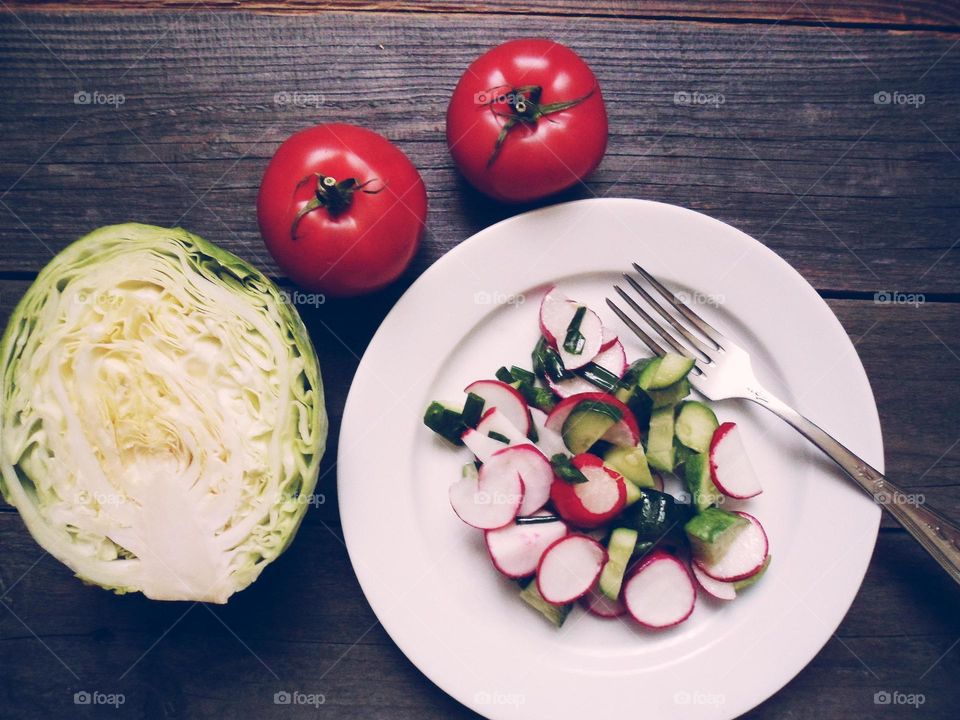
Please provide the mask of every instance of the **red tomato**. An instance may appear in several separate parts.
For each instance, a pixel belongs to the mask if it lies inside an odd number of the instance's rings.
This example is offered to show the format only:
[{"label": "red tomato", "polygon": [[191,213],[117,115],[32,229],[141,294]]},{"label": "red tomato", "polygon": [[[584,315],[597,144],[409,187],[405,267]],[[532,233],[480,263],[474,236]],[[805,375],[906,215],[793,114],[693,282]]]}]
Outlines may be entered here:
[{"label": "red tomato", "polygon": [[588,453],[582,453],[573,457],[572,462],[587,478],[587,482],[571,483],[556,477],[552,483],[550,493],[551,499],[557,512],[564,520],[577,527],[588,529],[598,527],[608,522],[621,512],[626,505],[626,481],[621,475],[605,465],[599,457]]},{"label": "red tomato", "polygon": [[473,62],[460,79],[447,109],[447,143],[457,166],[469,182],[482,192],[502,201],[523,202],[542,198],[570,187],[588,175],[598,166],[605,152],[608,134],[607,117],[598,80],[583,60],[568,47],[546,39],[530,38],[509,41],[492,49]]},{"label": "red tomato", "polygon": [[380,289],[401,275],[416,252],[424,225],[427,206],[426,190],[419,173],[404,153],[377,133],[348,124],[318,125],[292,135],[280,146],[267,168],[260,187],[257,206],[260,231],[269,250],[281,269],[294,281],[305,288],[337,296],[352,296]]}]

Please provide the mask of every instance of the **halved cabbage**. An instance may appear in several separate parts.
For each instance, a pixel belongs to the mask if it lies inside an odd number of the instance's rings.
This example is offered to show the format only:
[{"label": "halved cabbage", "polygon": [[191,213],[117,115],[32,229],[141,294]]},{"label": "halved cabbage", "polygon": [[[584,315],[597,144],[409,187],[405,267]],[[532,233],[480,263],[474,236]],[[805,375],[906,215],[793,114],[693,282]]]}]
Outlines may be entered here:
[{"label": "halved cabbage", "polygon": [[291,542],[313,493],[328,430],[318,360],[299,315],[270,280],[239,258],[182,229],[126,224],[101,228],[68,246],[42,271],[14,311],[0,346],[3,408],[0,412],[0,488],[8,502],[17,507],[34,539],[84,580],[121,593],[139,591],[153,599],[225,602],[231,594],[248,586]]}]

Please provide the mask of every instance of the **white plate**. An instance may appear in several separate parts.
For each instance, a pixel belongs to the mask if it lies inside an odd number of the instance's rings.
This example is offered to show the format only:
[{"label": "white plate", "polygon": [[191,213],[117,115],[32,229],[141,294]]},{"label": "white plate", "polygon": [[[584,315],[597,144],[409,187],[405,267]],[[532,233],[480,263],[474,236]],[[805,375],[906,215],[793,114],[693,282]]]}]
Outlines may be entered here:
[{"label": "white plate", "polygon": [[447,488],[469,457],[465,449],[453,450],[422,425],[421,417],[430,399],[462,400],[462,387],[511,363],[530,367],[529,353],[537,338],[537,305],[544,288],[556,281],[571,296],[586,302],[622,334],[630,360],[648,353],[602,302],[633,259],[678,291],[689,293],[703,314],[751,352],[759,379],[882,471],[882,441],[874,399],[855,350],[831,310],[797,272],[763,245],[728,225],[687,209],[640,200],[602,199],[553,206],[515,217],[483,230],[448,253],[422,275],[390,312],[364,354],[349,395],[339,438],[338,494],[343,528],[352,563],[369,602],[393,640],[420,670],[454,698],[491,719],[578,720],[602,712],[654,718],[733,718],[764,701],[799,672],[834,633],[859,588],[875,542],[881,510],[784,423],[744,401],[724,402],[717,409],[720,419],[740,422],[766,491],[746,504],[768,530],[773,558],[770,571],[759,584],[726,606],[700,597],[691,620],[674,629],[657,632],[634,628],[626,621],[597,619],[576,608],[559,631],[517,598],[517,586],[493,570],[479,532],[462,524],[448,505]]}]

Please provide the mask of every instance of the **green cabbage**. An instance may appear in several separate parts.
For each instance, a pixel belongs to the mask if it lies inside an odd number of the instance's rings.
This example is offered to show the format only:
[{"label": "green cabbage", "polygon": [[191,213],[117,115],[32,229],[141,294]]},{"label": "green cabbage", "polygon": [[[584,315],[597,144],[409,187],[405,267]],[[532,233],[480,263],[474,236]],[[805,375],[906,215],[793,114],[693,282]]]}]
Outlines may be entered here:
[{"label": "green cabbage", "polygon": [[37,542],[85,581],[122,593],[138,591],[153,599],[222,602],[254,581],[291,541],[312,497],[328,431],[318,359],[298,314],[268,278],[237,257],[184,230],[129,224],[104,227],[78,240],[57,255],[40,274],[16,308],[1,342],[2,404],[0,418],[0,491],[18,511]]}]

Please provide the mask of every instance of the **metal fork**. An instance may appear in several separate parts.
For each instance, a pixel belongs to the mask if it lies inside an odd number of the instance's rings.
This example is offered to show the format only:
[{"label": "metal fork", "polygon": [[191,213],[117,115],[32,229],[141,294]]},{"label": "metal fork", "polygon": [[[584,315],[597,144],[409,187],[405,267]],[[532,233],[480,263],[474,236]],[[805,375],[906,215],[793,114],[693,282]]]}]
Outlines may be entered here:
[{"label": "metal fork", "polygon": [[[736,398],[748,399],[766,408],[790,424],[840,466],[858,486],[870,495],[904,527],[948,573],[956,582],[960,583],[960,527],[940,512],[924,504],[904,502],[906,495],[903,490],[825,431],[764,388],[755,377],[749,354],[707,322],[640,266],[633,262],[634,270],[650,289],[645,288],[632,274],[624,273],[623,277],[633,290],[660,319],[656,318],[618,284],[613,287],[616,293],[664,342],[672,351],[696,359],[696,365],[690,376],[692,386],[709,400]],[[608,297],[606,302],[618,316],[657,356],[669,352]],[[650,290],[660,296],[668,305],[656,299]]]}]

